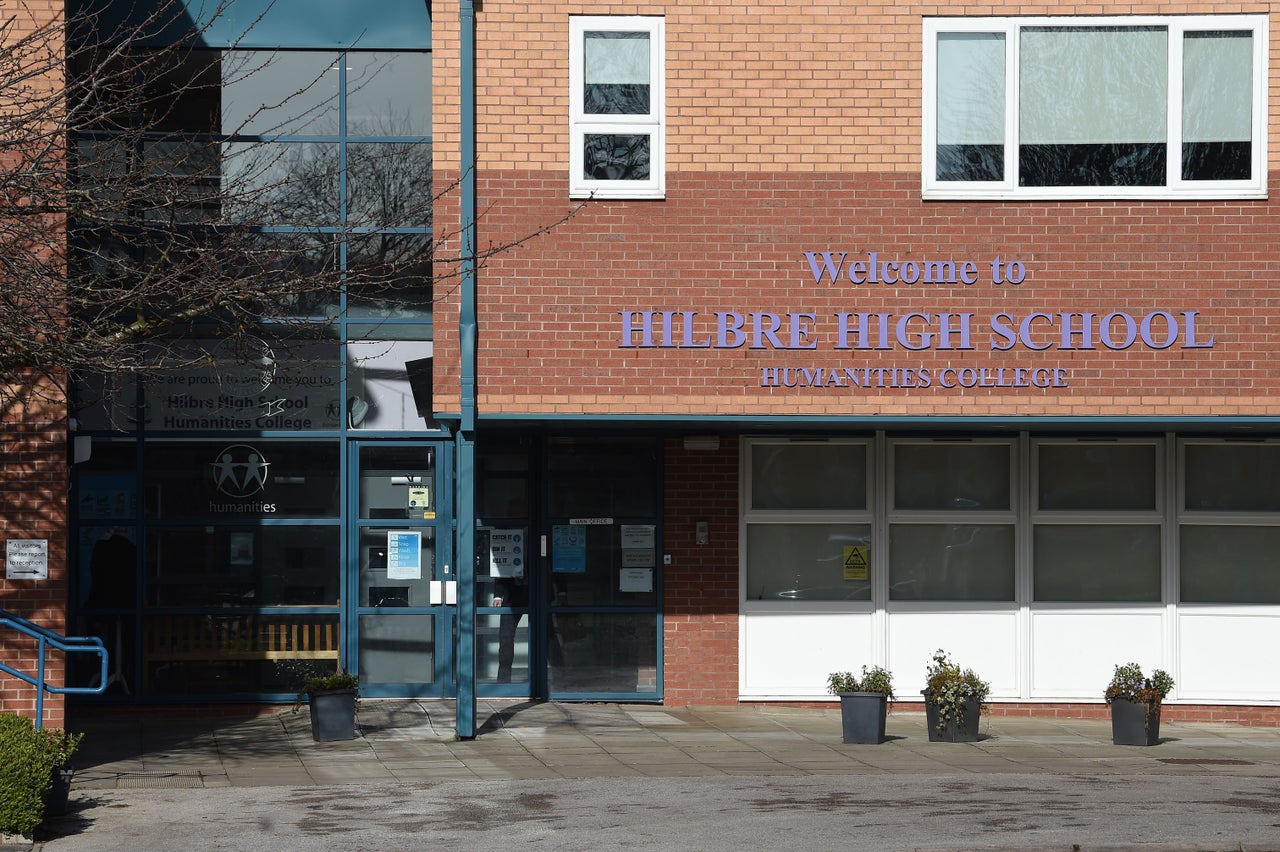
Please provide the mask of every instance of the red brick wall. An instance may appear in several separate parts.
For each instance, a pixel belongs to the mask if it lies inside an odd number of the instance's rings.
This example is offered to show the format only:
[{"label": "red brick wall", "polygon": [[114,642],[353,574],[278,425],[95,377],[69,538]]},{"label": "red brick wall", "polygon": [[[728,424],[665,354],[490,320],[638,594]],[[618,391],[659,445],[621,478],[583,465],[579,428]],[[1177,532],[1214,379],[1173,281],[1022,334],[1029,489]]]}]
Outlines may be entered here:
[{"label": "red brick wall", "polygon": [[[68,590],[66,540],[68,471],[66,455],[66,415],[55,388],[44,388],[53,401],[29,398],[4,404],[0,422],[0,534],[0,541],[42,539],[48,541],[48,580],[10,580],[0,573],[0,608],[60,633],[65,633]],[[11,630],[0,628],[0,660],[35,677],[37,669],[37,644]],[[0,673],[0,711],[19,712],[34,718],[38,694],[35,688],[14,677]],[[65,656],[52,650],[46,654],[46,682],[60,686],[64,684]],[[60,695],[45,695],[45,725],[62,726],[64,718],[64,701]]]},{"label": "red brick wall", "polygon": [[[1122,202],[922,203],[918,175],[825,174],[672,174],[666,202],[592,202],[550,233],[490,259],[479,280],[480,325],[479,398],[482,413],[893,416],[1219,416],[1280,414],[1280,374],[1269,366],[1280,354],[1280,339],[1264,330],[1280,318],[1272,282],[1280,261],[1280,208],[1275,201],[1218,203]],[[1212,348],[1124,349],[996,351],[990,319],[1000,312],[1019,319],[1037,311],[1134,315],[1197,312],[1196,341],[1214,340]],[[807,312],[817,316],[815,350],[623,347],[620,312],[624,310],[717,312]],[[938,370],[947,367],[1061,369],[1067,388],[957,388],[761,387],[762,368],[888,367]],[[973,314],[972,350],[836,350],[836,312]],[[901,260],[973,260],[983,273],[972,286],[900,286],[816,283],[803,252],[823,250]],[[562,215],[568,204],[553,174],[486,173],[480,185],[485,240],[502,241]],[[1021,285],[994,284],[987,271],[995,257],[1025,263],[1026,279]],[[1061,337],[1036,329],[1036,344]],[[711,325],[699,325],[697,339],[713,333]]]},{"label": "red brick wall", "polygon": [[[664,702],[675,705],[730,703],[737,699],[738,621],[738,443],[736,437],[722,437],[719,450],[685,450],[679,437],[667,439],[665,450],[664,515],[663,552],[672,556],[672,564],[664,568]],[[709,544],[695,544],[696,521],[708,522]]]},{"label": "red brick wall", "polygon": [[[67,596],[66,541],[68,470],[66,460],[66,413],[61,388],[35,379],[17,388],[0,386],[0,541],[47,539],[49,580],[7,580],[4,568],[0,566],[0,608],[59,632],[65,632]],[[27,69],[41,68],[42,77],[26,80],[21,92],[9,95],[10,101],[27,97],[39,100],[41,91],[61,88],[61,28],[56,26],[65,5],[61,0],[35,0],[6,6],[5,47],[11,48],[21,40],[31,38],[16,64]],[[37,662],[36,643],[18,637],[12,630],[0,627],[0,661],[35,676]],[[0,673],[0,712],[19,712],[34,718],[38,694],[36,689],[11,676]],[[44,724],[61,727],[65,719],[62,696],[46,695]],[[46,681],[56,685],[64,684],[65,667],[63,655],[54,651],[47,655]],[[0,545],[0,564],[4,563],[4,545]],[[7,96],[0,89],[0,107]],[[59,232],[56,220],[51,231]],[[30,105],[17,109],[29,112]]]}]

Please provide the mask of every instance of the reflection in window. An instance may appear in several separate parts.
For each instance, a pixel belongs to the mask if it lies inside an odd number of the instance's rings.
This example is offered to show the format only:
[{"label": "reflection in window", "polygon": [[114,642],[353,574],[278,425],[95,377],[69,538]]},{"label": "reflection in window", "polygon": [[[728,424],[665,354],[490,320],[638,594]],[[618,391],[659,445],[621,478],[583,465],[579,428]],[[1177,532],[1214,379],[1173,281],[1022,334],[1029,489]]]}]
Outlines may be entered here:
[{"label": "reflection in window", "polygon": [[942,524],[891,524],[890,529],[890,600],[988,601],[1012,601],[1014,597],[1014,525]]},{"label": "reflection in window", "polygon": [[1141,510],[1154,511],[1157,507],[1157,447],[1151,443],[1138,445],[1081,442],[1066,444],[1040,444],[1037,449],[1037,503],[1039,510],[1100,511]]},{"label": "reflection in window", "polygon": [[894,508],[900,510],[1008,510],[1011,506],[1011,449],[1008,444],[950,443],[915,444],[901,443],[893,447]]},{"label": "reflection in window", "polygon": [[1037,524],[1034,528],[1034,600],[1041,601],[1158,602],[1161,598],[1161,529],[1159,525],[1119,525],[1087,524],[1071,525]]},{"label": "reflection in window", "polygon": [[870,566],[871,526],[859,524],[783,524],[761,523],[747,526],[746,561],[746,597],[750,600],[861,600],[871,600]]},{"label": "reflection in window", "polygon": [[755,444],[751,452],[751,508],[758,510],[783,509],[836,509],[861,510],[867,507],[867,449],[865,444],[831,443],[813,444],[789,443],[785,444]]}]

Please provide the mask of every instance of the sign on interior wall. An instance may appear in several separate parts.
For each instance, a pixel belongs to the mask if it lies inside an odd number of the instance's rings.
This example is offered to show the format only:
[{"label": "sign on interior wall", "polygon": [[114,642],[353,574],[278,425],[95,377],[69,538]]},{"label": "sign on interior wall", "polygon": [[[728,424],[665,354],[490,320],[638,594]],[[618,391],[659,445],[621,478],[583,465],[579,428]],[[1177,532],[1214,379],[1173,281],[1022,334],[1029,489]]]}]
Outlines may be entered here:
[{"label": "sign on interior wall", "polygon": [[[620,349],[741,349],[785,352],[826,351],[842,357],[841,361],[775,364],[759,367],[760,386],[798,388],[1067,388],[1071,382],[1068,368],[1047,361],[1055,352],[1211,349],[1216,341],[1197,310],[1170,305],[1138,312],[1102,303],[1077,310],[995,311],[985,315],[961,310],[890,312],[851,309],[831,312],[656,309],[629,307],[620,311]],[[968,259],[897,259],[874,252],[858,255],[840,251],[803,252],[813,285],[831,287],[853,286],[852,296],[871,288],[933,289],[948,296],[978,286],[1008,288],[1024,286],[1029,277],[1024,261],[997,256],[983,261]],[[1026,360],[1003,366],[958,366],[915,363],[885,364],[885,353],[924,353],[974,352],[1009,353]],[[850,358],[864,353],[875,356],[872,363],[849,363]]]}]

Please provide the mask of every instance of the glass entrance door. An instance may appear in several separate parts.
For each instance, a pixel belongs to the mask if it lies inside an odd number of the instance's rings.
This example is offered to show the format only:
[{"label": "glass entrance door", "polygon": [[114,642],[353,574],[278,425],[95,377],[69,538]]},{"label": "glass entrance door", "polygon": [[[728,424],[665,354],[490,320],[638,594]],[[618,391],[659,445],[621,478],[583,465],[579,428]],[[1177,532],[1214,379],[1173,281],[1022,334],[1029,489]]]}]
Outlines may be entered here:
[{"label": "glass entrance door", "polygon": [[348,658],[356,660],[362,694],[372,697],[446,697],[454,695],[453,644],[456,588],[452,556],[449,444],[443,442],[362,442],[352,445],[354,532],[348,538],[348,600],[355,603],[348,610],[349,623],[354,619],[354,648]]},{"label": "glass entrance door", "polygon": [[540,552],[547,606],[545,627],[547,692],[550,698],[577,699],[656,700],[661,698],[660,644],[661,558],[660,554],[661,472],[660,446],[654,438],[549,438],[545,448],[544,521]]}]

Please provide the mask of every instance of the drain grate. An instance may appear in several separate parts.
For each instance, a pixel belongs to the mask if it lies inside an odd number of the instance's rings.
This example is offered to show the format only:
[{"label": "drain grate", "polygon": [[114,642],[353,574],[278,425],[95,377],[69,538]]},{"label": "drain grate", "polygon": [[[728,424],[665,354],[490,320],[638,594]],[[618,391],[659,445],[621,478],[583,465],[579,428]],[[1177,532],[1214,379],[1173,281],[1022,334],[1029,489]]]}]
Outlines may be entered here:
[{"label": "drain grate", "polygon": [[1251,761],[1240,759],[1185,758],[1160,758],[1159,762],[1176,765],[1204,765],[1245,766],[1256,765]]},{"label": "drain grate", "polygon": [[131,774],[118,776],[116,780],[116,788],[143,789],[198,789],[204,786],[201,774],[186,774],[164,773],[152,775],[143,775]]}]

